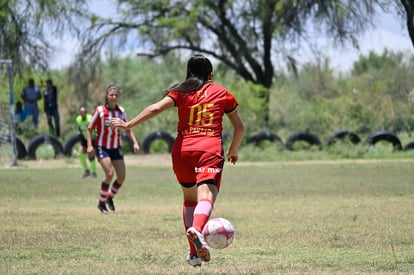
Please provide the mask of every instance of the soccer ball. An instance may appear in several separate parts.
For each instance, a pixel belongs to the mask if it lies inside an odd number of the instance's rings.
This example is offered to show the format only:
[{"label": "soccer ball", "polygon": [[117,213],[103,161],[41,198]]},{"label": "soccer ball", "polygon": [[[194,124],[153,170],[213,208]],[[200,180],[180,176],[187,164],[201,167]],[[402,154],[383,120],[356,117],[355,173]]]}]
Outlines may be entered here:
[{"label": "soccer ball", "polygon": [[234,228],[232,224],[226,219],[219,217],[211,219],[207,222],[202,231],[203,236],[208,245],[212,248],[217,249],[222,249],[227,247],[233,242],[234,238]]}]

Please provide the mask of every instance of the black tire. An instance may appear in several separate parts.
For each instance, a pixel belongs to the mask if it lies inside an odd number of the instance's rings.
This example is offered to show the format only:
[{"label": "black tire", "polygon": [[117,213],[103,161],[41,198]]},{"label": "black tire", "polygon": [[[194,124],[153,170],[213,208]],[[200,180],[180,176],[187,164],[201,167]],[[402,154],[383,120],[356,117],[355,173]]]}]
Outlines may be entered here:
[{"label": "black tire", "polygon": [[[22,140],[17,137],[16,138],[16,148],[17,158],[20,159],[24,159],[27,155],[27,151],[25,145],[22,141]],[[11,137],[8,135],[4,135],[1,137],[1,141],[0,144],[5,142],[6,143],[11,143]]]},{"label": "black tire", "polygon": [[414,149],[414,141],[409,142],[407,145],[406,145],[404,149],[406,150],[410,150]]},{"label": "black tire", "polygon": [[262,131],[264,132],[260,132],[250,137],[247,141],[248,144],[254,143],[254,145],[258,146],[262,141],[266,141],[277,142],[283,145],[283,142],[281,138],[277,135],[269,131]]},{"label": "black tire", "polygon": [[312,146],[318,146],[320,150],[321,148],[322,150],[321,142],[318,136],[312,133],[305,131],[301,131],[293,134],[288,138],[285,145],[286,149],[290,150],[294,150],[294,144],[299,141],[302,141],[307,143]]},{"label": "black tire", "polygon": [[356,134],[353,132],[346,130],[340,130],[335,132],[330,136],[328,137],[327,141],[327,145],[331,145],[335,144],[338,140],[348,140],[352,143],[355,144],[359,144],[361,141],[360,137]]},{"label": "black tire", "polygon": [[64,143],[63,148],[63,152],[65,156],[72,157],[73,147],[78,143],[80,143],[82,139],[82,135],[81,134],[77,134],[73,136],[72,136]]},{"label": "black tire", "polygon": [[[71,157],[73,152],[73,148],[76,144],[81,142],[82,140],[82,135],[80,134],[78,134],[71,137],[64,143],[63,147],[63,151],[65,156]],[[133,143],[129,136],[123,132],[122,132],[121,136],[122,140],[128,144],[129,151],[133,153],[134,152]]]},{"label": "black tire", "polygon": [[54,152],[54,156],[56,159],[58,155],[63,155],[63,147],[59,140],[52,136],[46,135],[40,135],[35,137],[29,142],[28,149],[28,157],[31,159],[35,160],[36,158],[36,152],[39,146],[43,145],[44,144],[50,144],[53,148]]},{"label": "black tire", "polygon": [[373,146],[374,145],[378,142],[382,141],[386,141],[392,144],[395,150],[402,150],[402,145],[400,140],[397,135],[390,131],[384,130],[380,130],[368,136],[366,143]]},{"label": "black tire", "polygon": [[142,146],[143,152],[146,154],[150,153],[150,149],[152,142],[153,142],[158,139],[164,140],[167,144],[168,146],[168,150],[171,154],[172,148],[172,146],[174,142],[174,138],[169,134],[165,132],[161,131],[157,131],[148,135],[144,140]]}]

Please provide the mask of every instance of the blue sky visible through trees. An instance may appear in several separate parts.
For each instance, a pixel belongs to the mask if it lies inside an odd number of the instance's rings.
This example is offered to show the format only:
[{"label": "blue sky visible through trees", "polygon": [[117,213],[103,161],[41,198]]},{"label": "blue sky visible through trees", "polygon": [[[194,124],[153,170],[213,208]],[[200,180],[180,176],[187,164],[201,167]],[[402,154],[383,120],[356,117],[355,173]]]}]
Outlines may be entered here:
[{"label": "blue sky visible through trees", "polygon": [[[372,51],[381,54],[385,48],[394,51],[406,51],[411,53],[414,50],[407,32],[405,28],[393,15],[383,14],[379,14],[376,19],[376,28],[371,30],[360,36],[359,40],[359,50],[350,45],[346,45],[342,48],[336,47],[322,38],[317,41],[318,48],[318,52],[325,54],[329,57],[331,66],[339,71],[346,71],[350,70],[354,61],[358,59],[360,55],[365,55]],[[78,50],[79,44],[75,37],[65,36],[60,40],[52,42],[56,48],[55,56],[51,57],[51,69],[58,69],[68,66],[73,60],[75,54]],[[107,1],[97,1],[95,0],[91,2],[91,10],[103,16],[109,16],[117,9]],[[314,54],[310,51],[308,52],[305,47],[298,58],[300,65],[314,60]]]}]

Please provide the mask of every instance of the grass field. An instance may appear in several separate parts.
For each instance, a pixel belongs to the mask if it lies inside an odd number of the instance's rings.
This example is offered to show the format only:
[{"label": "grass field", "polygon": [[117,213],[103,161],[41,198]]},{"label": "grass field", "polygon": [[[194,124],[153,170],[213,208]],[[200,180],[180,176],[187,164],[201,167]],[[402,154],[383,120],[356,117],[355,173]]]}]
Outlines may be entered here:
[{"label": "grass field", "polygon": [[118,212],[108,215],[101,215],[96,208],[99,191],[99,180],[78,178],[82,171],[76,160],[56,160],[32,162],[20,162],[20,167],[0,169],[0,215],[1,219],[0,242],[0,274],[295,274],[414,274],[414,159],[385,160],[243,162],[233,166],[226,163],[222,188],[213,215],[228,218],[236,228],[236,238],[232,246],[223,250],[212,250],[212,260],[199,268],[193,268],[186,263],[187,244],[181,218],[182,197],[168,161],[157,161],[138,155],[139,162],[127,160],[127,181],[115,200]]}]

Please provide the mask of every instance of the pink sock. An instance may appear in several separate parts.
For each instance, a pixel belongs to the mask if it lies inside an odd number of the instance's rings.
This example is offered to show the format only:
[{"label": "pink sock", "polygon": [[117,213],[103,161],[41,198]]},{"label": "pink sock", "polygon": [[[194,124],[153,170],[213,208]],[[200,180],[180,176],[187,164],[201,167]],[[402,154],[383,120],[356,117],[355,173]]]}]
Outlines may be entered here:
[{"label": "pink sock", "polygon": [[195,227],[200,233],[208,221],[210,217],[213,207],[213,203],[211,200],[207,199],[201,199],[195,208],[194,213],[193,227]]}]

